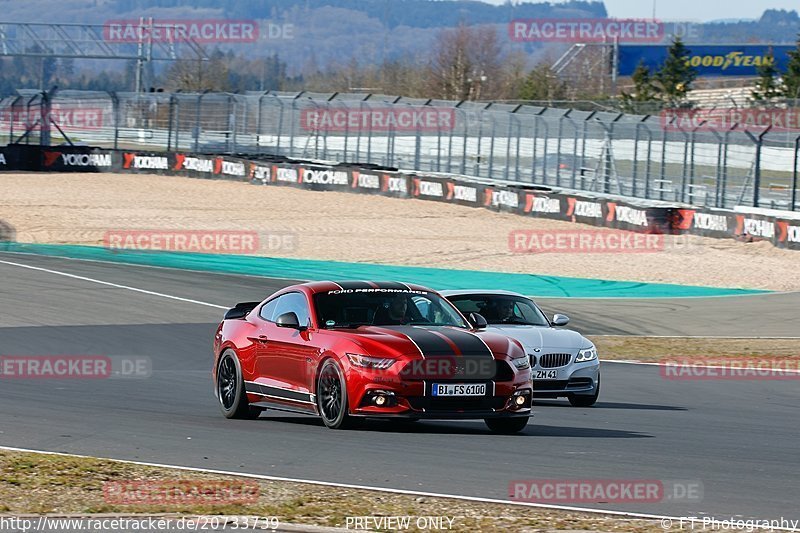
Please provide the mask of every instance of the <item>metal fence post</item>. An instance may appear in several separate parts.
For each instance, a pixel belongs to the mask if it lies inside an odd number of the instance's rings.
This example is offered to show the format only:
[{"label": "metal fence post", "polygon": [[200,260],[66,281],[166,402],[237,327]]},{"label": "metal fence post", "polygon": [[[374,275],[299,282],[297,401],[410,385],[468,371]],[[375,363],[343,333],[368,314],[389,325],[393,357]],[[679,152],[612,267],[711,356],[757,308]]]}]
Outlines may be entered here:
[{"label": "metal fence post", "polygon": [[115,91],[111,91],[106,94],[108,94],[112,103],[112,112],[114,133],[113,134],[113,149],[116,150],[118,149],[119,128],[119,120],[120,116],[119,109],[119,99]]},{"label": "metal fence post", "polygon": [[505,180],[509,180],[509,175],[511,163],[511,148],[512,126],[515,119],[516,121],[516,116],[515,114],[521,106],[518,105],[516,108],[511,111],[509,115],[508,126],[506,132],[506,138],[505,169],[503,175]]},{"label": "metal fence post", "polygon": [[422,133],[418,122],[415,129],[415,138],[414,161],[414,168],[421,169],[421,153]]},{"label": "metal fence post", "polygon": [[[373,129],[371,126],[371,120],[370,125],[367,129],[367,157],[366,159],[368,164],[372,164],[372,153]],[[370,94],[365,100],[365,103],[372,95]],[[368,102],[367,104],[368,108],[370,105]]]},{"label": "metal fence post", "polygon": [[562,150],[563,128],[564,119],[569,117],[569,113],[573,110],[569,109],[562,116],[558,117],[557,139],[556,154],[556,186],[561,186],[561,156]]},{"label": "metal fence post", "polygon": [[172,147],[172,136],[174,117],[174,95],[171,94],[169,98],[168,108],[167,141],[167,151],[171,151]]},{"label": "metal fence post", "polygon": [[237,129],[236,116],[237,103],[233,94],[227,94],[228,104],[228,118],[227,131],[231,133],[226,136],[227,140],[227,151],[234,154],[237,150],[236,127]]},{"label": "metal fence post", "polygon": [[724,143],[722,149],[722,165],[721,179],[720,202],[720,207],[724,208],[726,205],[727,183],[728,177],[727,166],[729,142],[730,135],[736,127],[736,125],[734,125],[724,133]]},{"label": "metal fence post", "polygon": [[514,160],[515,170],[514,174],[515,176],[515,181],[521,181],[520,168],[520,145],[521,143],[522,129],[520,117],[516,115],[512,115],[512,120],[516,125],[515,150],[515,156]]},{"label": "metal fence post", "polygon": [[10,106],[11,111],[11,115],[9,123],[9,142],[13,142],[14,136],[15,109],[18,103],[22,98],[22,96],[17,96],[12,102]]},{"label": "metal fence post", "polygon": [[490,150],[488,166],[488,177],[493,178],[494,163],[495,153],[494,154],[496,135],[496,117],[494,112],[488,112],[488,115],[491,121],[492,125],[491,129],[490,146]]},{"label": "metal fence post", "polygon": [[203,96],[209,91],[204,91],[197,97],[197,106],[195,118],[194,137],[194,151],[199,153],[199,144],[201,116],[201,109]]},{"label": "metal fence post", "polygon": [[756,136],[750,132],[745,130],[745,132],[755,144],[756,149],[754,165],[753,190],[753,207],[759,207],[760,199],[761,173],[761,162],[763,143],[763,138],[770,130],[772,126],[768,126],[766,129]]},{"label": "metal fence post", "polygon": [[794,145],[794,155],[793,168],[792,189],[790,210],[795,211],[796,209],[798,186],[798,160],[800,156],[800,136],[795,138]]}]

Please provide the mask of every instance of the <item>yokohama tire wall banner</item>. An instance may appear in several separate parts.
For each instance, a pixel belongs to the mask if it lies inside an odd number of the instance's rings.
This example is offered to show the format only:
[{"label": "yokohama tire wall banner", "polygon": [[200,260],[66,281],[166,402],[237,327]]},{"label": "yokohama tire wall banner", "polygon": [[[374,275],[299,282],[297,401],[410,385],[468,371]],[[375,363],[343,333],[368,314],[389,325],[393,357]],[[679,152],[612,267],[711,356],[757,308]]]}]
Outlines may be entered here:
[{"label": "yokohama tire wall banner", "polygon": [[26,145],[11,145],[0,149],[0,170],[63,172],[124,172],[186,176],[210,179],[228,179],[262,185],[282,185],[320,191],[335,191],[429,200],[514,213],[524,216],[568,221],[643,233],[670,234],[691,234],[717,238],[734,238],[745,241],[768,240],[778,247],[800,250],[800,218],[774,211],[740,208],[735,211],[675,205],[569,191],[560,191],[538,186],[489,184],[455,176],[430,175],[378,169],[350,164],[331,166],[265,158],[246,159],[239,157],[186,153],[115,151],[89,147],[43,147]]},{"label": "yokohama tire wall banner", "polygon": [[796,219],[780,219],[780,218],[775,221],[776,227],[776,233],[773,242],[778,247],[796,250],[800,250],[800,220]]}]

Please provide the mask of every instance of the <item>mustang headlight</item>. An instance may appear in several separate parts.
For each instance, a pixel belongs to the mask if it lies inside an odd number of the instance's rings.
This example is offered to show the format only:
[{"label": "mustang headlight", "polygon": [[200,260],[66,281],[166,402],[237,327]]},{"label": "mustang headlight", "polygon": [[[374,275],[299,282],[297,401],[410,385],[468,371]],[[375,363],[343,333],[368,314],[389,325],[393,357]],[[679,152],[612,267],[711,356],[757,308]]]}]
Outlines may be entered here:
[{"label": "mustang headlight", "polygon": [[530,359],[527,355],[526,357],[516,359],[512,359],[512,362],[518,370],[522,370],[530,368]]},{"label": "mustang headlight", "polygon": [[578,355],[575,361],[576,363],[589,361],[596,360],[598,356],[597,351],[595,346],[591,346],[591,347],[579,350]]},{"label": "mustang headlight", "polygon": [[351,364],[363,368],[383,370],[387,369],[395,363],[395,359],[372,357],[358,354],[346,353],[347,356]]}]

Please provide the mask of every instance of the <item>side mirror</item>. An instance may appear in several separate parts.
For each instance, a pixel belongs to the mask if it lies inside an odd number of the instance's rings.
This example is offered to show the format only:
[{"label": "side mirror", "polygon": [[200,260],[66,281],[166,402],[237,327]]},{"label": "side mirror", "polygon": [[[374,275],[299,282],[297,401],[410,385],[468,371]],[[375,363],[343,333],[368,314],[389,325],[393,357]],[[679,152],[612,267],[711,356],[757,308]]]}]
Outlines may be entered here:
[{"label": "side mirror", "polygon": [[475,329],[485,329],[488,325],[487,321],[481,314],[477,313],[470,313],[468,317],[469,322],[472,324]]},{"label": "side mirror", "polygon": [[570,318],[566,315],[562,314],[555,314],[552,320],[552,325],[556,327],[566,326],[570,322]]},{"label": "side mirror", "polygon": [[298,319],[297,315],[293,312],[288,312],[279,316],[276,321],[276,326],[281,327],[295,329],[299,331],[304,331],[308,326],[301,326]]}]

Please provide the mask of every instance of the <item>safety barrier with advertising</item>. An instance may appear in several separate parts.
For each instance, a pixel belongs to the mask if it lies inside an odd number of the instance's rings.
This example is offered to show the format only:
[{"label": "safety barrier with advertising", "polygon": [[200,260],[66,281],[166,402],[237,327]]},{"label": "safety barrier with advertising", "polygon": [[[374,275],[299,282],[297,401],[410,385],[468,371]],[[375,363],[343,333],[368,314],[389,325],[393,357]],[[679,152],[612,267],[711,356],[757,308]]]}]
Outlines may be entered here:
[{"label": "safety barrier with advertising", "polygon": [[0,162],[5,170],[27,170],[57,172],[131,172],[246,181],[256,185],[287,186],[320,191],[337,191],[429,200],[515,213],[522,216],[555,219],[650,234],[691,234],[719,238],[734,238],[747,241],[766,240],[781,248],[800,249],[800,217],[791,213],[753,208],[726,210],[700,207],[509,182],[504,185],[498,182],[445,174],[410,172],[370,165],[345,164],[326,164],[282,158],[263,158],[210,155],[192,153],[115,151],[88,147],[47,147],[12,145],[4,148]]}]

